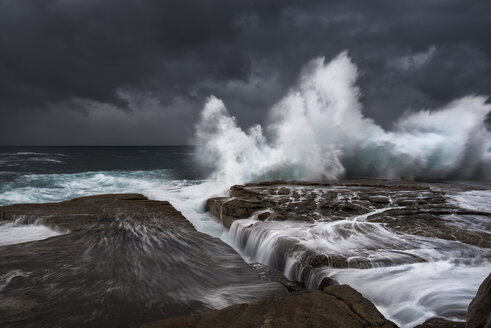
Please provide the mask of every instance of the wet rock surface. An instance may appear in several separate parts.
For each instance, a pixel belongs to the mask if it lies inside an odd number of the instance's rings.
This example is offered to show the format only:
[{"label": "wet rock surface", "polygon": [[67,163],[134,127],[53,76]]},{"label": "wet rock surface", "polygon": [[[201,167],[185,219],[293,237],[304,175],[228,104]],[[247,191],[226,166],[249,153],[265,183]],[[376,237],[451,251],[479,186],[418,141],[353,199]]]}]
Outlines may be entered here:
[{"label": "wet rock surface", "polygon": [[483,282],[480,287],[475,297],[470,304],[468,309],[466,327],[469,328],[491,328],[491,273]]},{"label": "wet rock surface", "polygon": [[359,293],[347,285],[326,287],[323,291],[315,290],[295,292],[287,295],[283,295],[266,298],[247,304],[234,305],[218,311],[211,311],[196,315],[175,317],[150,323],[140,326],[146,328],[168,328],[190,327],[202,328],[269,327],[306,327],[319,328],[329,327],[348,328],[363,327],[367,328],[372,327],[388,328],[397,326],[383,317],[373,304],[366,299]]},{"label": "wet rock surface", "polygon": [[[362,182],[348,182],[337,184],[313,184],[294,182],[276,182],[241,185],[236,185],[230,188],[230,197],[213,198],[208,200],[209,210],[227,226],[235,220],[250,217],[254,212],[268,210],[259,214],[258,219],[263,220],[286,220],[312,222],[317,221],[334,221],[367,214],[366,220],[374,222],[382,222],[393,229],[407,233],[457,240],[468,244],[491,248],[491,241],[487,235],[479,235],[462,230],[455,234],[454,227],[445,225],[444,215],[477,216],[484,216],[491,219],[491,213],[464,209],[448,202],[445,197],[445,192],[433,189],[423,184],[408,182],[381,181],[377,180],[371,181],[367,180]],[[485,227],[491,230],[491,223]]]},{"label": "wet rock surface", "polygon": [[466,327],[466,323],[462,321],[452,321],[441,318],[431,318],[423,323],[423,324],[417,326],[414,328],[464,328]]},{"label": "wet rock surface", "polygon": [[273,282],[277,282],[281,284],[286,288],[287,288],[289,292],[294,292],[301,291],[305,290],[305,286],[302,282],[298,281],[292,281],[285,277],[283,273],[278,270],[262,264],[258,263],[252,263],[251,266],[256,272],[260,278],[264,280]]},{"label": "wet rock surface", "polygon": [[[377,233],[377,226],[369,224],[374,223],[397,234],[444,240],[457,241],[469,247],[491,248],[491,213],[484,211],[464,209],[448,199],[446,193],[438,188],[431,188],[425,184],[410,182],[375,180],[353,180],[332,184],[276,181],[234,186],[230,188],[229,197],[210,198],[207,203],[209,211],[229,229],[236,220],[251,218],[256,221],[248,222],[248,230],[260,229],[273,222],[288,222],[304,224],[331,224],[337,221],[351,222],[356,232],[368,235]],[[407,251],[408,245],[404,243],[376,246],[387,248],[388,256],[380,256],[369,251],[352,254],[318,252],[307,247],[296,237],[285,240],[279,241],[284,252],[291,254],[305,251],[303,262],[313,268],[326,265],[338,268],[353,267],[363,268],[395,264],[425,262],[425,258]],[[351,234],[350,228],[336,230],[339,236],[348,238]],[[247,240],[247,229],[242,229],[241,234]],[[281,268],[284,264],[276,263],[275,267]],[[242,246],[247,248],[245,239]]]},{"label": "wet rock surface", "polygon": [[252,268],[230,247],[221,241],[199,232],[176,210],[166,201],[151,201],[139,194],[120,194],[84,197],[60,203],[42,204],[21,204],[0,207],[0,219],[4,221],[14,221],[18,224],[41,224],[64,233],[47,239],[17,244],[0,246],[0,327],[127,327],[172,316],[183,315],[221,308],[235,303],[252,301],[267,296],[288,293],[282,284],[271,279],[264,279]]},{"label": "wet rock surface", "polygon": [[[489,273],[491,261],[491,208],[489,204],[490,184],[461,182],[443,183],[423,183],[389,180],[362,179],[343,181],[329,184],[277,181],[232,186],[228,197],[208,199],[208,208],[215,217],[228,227],[227,240],[246,258],[268,265],[284,273],[289,279],[303,283],[308,290],[339,284],[348,284],[361,292],[383,310],[387,318],[406,328],[414,327],[433,317],[444,320],[465,320],[468,306],[476,292],[480,282]],[[428,322],[428,326],[444,325],[436,319]]]}]

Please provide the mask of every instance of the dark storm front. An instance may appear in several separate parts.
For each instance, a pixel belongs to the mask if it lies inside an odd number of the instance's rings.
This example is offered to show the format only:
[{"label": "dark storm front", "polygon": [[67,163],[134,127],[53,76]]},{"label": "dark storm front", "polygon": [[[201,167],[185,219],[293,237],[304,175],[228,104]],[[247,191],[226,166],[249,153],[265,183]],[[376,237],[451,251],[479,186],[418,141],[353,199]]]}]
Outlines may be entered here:
[{"label": "dark storm front", "polygon": [[[426,320],[452,320],[452,328],[491,326],[491,76],[491,0],[411,1],[374,0],[370,1],[157,1],[78,1],[0,0],[0,327],[134,326],[155,319],[171,320],[145,328],[191,326],[226,328],[246,326],[368,328],[423,328],[436,326]],[[236,304],[274,294],[275,303],[264,299],[248,304]],[[186,314],[182,326],[173,321],[178,314]],[[490,301],[481,309],[472,298]],[[231,306],[225,311],[196,312]],[[189,143],[195,146],[137,146],[140,145],[181,145]],[[269,311],[281,304],[286,311]]]}]

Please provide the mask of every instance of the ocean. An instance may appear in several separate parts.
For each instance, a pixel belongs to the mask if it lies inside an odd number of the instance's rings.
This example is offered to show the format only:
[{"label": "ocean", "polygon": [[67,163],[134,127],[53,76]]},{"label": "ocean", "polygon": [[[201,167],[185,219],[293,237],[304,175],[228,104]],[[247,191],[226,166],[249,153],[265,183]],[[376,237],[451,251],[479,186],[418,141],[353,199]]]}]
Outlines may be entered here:
[{"label": "ocean", "polygon": [[[370,243],[376,243],[382,239],[386,248],[402,239],[409,245],[412,253],[423,258],[424,262],[361,269],[357,268],[335,269],[326,267],[316,271],[316,275],[333,277],[342,283],[347,283],[361,292],[375,304],[383,314],[403,327],[411,327],[431,317],[438,316],[463,320],[458,314],[464,312],[482,281],[491,271],[491,253],[489,249],[465,245],[455,241],[433,241],[429,238],[413,238],[379,229],[372,235],[366,234],[363,240],[348,240],[335,235],[335,230],[321,221],[307,226],[298,223],[282,222],[271,224],[269,230],[251,239],[262,252],[252,252],[238,242],[238,226],[228,231],[207,212],[205,204],[208,198],[226,194],[230,185],[210,177],[211,170],[203,169],[197,159],[194,146],[164,146],[159,147],[0,147],[0,205],[23,203],[57,202],[82,196],[109,193],[140,193],[151,199],[167,200],[177,209],[200,231],[221,239],[236,249],[246,261],[269,264],[268,259],[275,251],[274,242],[280,238],[296,238],[312,248],[330,251],[336,246],[337,251],[350,253],[363,250]],[[11,223],[1,223],[0,228],[0,245],[12,244],[32,240],[43,239],[60,233],[42,226]],[[478,190],[452,193],[450,201],[457,203],[463,208],[491,212],[491,186],[485,182],[453,182],[453,185],[479,186]],[[468,222],[449,217],[449,224],[461,224],[472,225],[472,229],[489,235],[489,218],[476,217]],[[298,279],[292,270],[284,270],[285,274],[292,279]],[[446,188],[442,183],[437,188]],[[333,244],[325,245],[326,240]]]},{"label": "ocean", "polygon": [[[108,193],[141,193],[150,198],[160,200],[167,200],[186,214],[199,230],[214,231],[220,232],[221,228],[218,224],[210,223],[210,218],[201,210],[211,189],[200,189],[208,173],[196,163],[193,146],[164,146],[162,147],[0,147],[0,206],[18,203],[35,203],[60,201],[88,195]],[[216,190],[221,193],[226,190]]]}]

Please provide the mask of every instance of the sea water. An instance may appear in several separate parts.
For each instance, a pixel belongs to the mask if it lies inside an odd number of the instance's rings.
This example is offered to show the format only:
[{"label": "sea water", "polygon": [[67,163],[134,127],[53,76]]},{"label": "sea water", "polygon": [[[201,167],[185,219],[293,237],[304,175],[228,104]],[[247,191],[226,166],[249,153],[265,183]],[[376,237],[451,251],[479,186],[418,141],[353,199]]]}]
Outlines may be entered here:
[{"label": "sea water", "polygon": [[[339,252],[351,253],[354,248],[370,243],[370,234],[350,240],[335,237],[335,230],[324,223],[308,227],[299,223],[279,222],[248,241],[248,247],[261,250],[254,253],[238,246],[234,236],[238,227],[233,226],[230,233],[205,211],[205,202],[209,197],[225,195],[229,186],[206,177],[210,174],[199,167],[194,156],[195,148],[187,146],[166,147],[0,147],[0,205],[63,201],[82,196],[107,193],[140,193],[152,199],[170,201],[198,230],[219,238],[231,244],[248,261],[270,264],[269,259],[275,252],[275,242],[282,237],[298,238],[311,247],[335,249]],[[470,250],[456,242],[448,242],[450,247],[442,247],[427,240],[422,243],[412,237],[404,242],[427,247],[416,249],[429,262],[367,269],[344,269],[320,268],[308,279],[315,281],[327,276],[354,287],[375,303],[382,313],[402,326],[410,327],[430,317],[437,316],[455,318],[455,314],[465,311],[481,282],[491,270],[488,250],[474,250],[482,255],[477,262],[459,261]],[[0,224],[0,245],[18,243],[50,237],[60,233],[42,226],[31,225],[25,226],[10,222]],[[450,200],[466,208],[489,211],[489,190],[484,189],[458,193]],[[382,230],[388,235],[381,235],[380,230],[375,237],[393,242],[392,238],[401,238],[390,231]],[[290,267],[283,272],[292,279],[297,279]],[[237,223],[247,225],[247,219]],[[316,288],[315,282],[310,282],[312,288]]]},{"label": "sea water", "polygon": [[[210,96],[197,122],[193,143],[200,146],[196,149],[184,146],[160,147],[0,147],[0,205],[62,201],[82,196],[105,193],[140,193],[152,199],[170,201],[198,230],[227,241],[247,260],[271,264],[270,259],[279,256],[276,246],[282,238],[297,238],[308,247],[349,254],[356,247],[363,251],[379,244],[386,246],[394,242],[406,243],[427,262],[362,269],[344,269],[320,268],[304,280],[308,286],[314,288],[317,282],[326,276],[351,285],[368,297],[388,318],[405,327],[411,327],[433,316],[461,319],[478,286],[491,270],[489,249],[465,246],[453,241],[443,242],[396,234],[379,224],[367,225],[362,218],[351,227],[371,228],[375,233],[360,236],[349,230],[349,238],[340,238],[336,227],[323,223],[306,226],[290,222],[276,223],[261,231],[252,231],[247,242],[237,242],[244,233],[243,224],[252,218],[238,222],[228,232],[205,211],[206,198],[225,195],[231,185],[255,181],[276,179],[325,181],[359,176],[430,181],[442,181],[450,179],[473,180],[460,184],[470,186],[468,191],[452,193],[448,200],[462,207],[489,213],[491,170],[491,139],[490,116],[491,106],[486,97],[472,95],[458,99],[440,108],[408,112],[395,122],[392,130],[385,130],[374,121],[364,116],[361,99],[362,91],[357,87],[358,69],[345,51],[329,62],[322,57],[313,59],[303,69],[296,84],[270,109],[268,122],[244,130],[219,98]],[[31,226],[29,233],[16,233],[20,228],[14,224],[3,224],[0,228],[0,236],[5,244],[51,237],[54,232]],[[456,216],[445,217],[450,226],[466,225],[489,232],[489,214],[464,221]],[[297,279],[294,256],[287,259],[288,266],[279,268],[292,279]],[[438,183],[435,188],[445,189],[449,187]]]}]

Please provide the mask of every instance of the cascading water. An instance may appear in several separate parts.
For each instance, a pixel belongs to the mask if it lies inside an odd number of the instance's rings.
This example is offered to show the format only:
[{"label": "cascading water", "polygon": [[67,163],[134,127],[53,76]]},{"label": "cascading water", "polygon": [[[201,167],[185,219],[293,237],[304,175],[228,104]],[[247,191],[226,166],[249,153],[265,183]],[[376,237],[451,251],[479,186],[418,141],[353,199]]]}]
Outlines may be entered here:
[{"label": "cascading water", "polygon": [[[491,240],[489,215],[448,215],[444,217],[445,232],[432,232],[429,228],[441,226],[435,222],[425,223],[426,218],[418,219],[403,214],[402,220],[417,221],[407,223],[407,232],[393,223],[398,220],[397,211],[406,211],[406,207],[388,202],[384,207],[367,209],[366,213],[359,215],[348,215],[344,218],[329,219],[316,210],[306,215],[313,220],[306,222],[262,220],[257,216],[272,210],[258,211],[251,218],[234,221],[228,233],[222,238],[232,245],[249,262],[259,262],[281,270],[290,279],[304,282],[307,288],[316,289],[326,277],[352,286],[377,305],[383,314],[403,327],[412,327],[433,316],[442,316],[451,319],[463,320],[468,305],[474,296],[480,283],[491,272],[491,251],[482,240]],[[359,187],[342,188],[336,187],[305,189],[303,195],[333,192],[350,197],[354,205],[366,204],[366,195],[372,195],[374,190],[363,190]],[[386,191],[391,200],[400,204],[411,201],[414,191],[406,195],[400,191]],[[452,194],[450,202],[465,198],[468,191]],[[420,191],[415,197],[430,199],[429,191]],[[292,199],[286,198],[290,208],[296,208]],[[443,209],[439,199],[435,199],[436,209]],[[460,234],[452,240],[451,233]],[[357,188],[362,190],[358,195]]]}]

